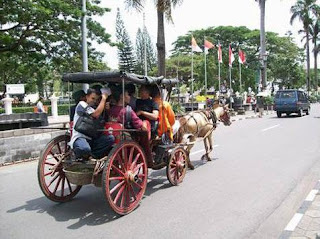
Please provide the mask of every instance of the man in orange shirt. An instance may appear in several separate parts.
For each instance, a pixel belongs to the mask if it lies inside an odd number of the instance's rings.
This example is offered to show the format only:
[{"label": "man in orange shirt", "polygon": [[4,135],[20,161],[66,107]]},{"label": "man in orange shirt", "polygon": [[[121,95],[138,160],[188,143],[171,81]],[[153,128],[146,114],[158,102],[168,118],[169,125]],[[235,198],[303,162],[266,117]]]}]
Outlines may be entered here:
[{"label": "man in orange shirt", "polygon": [[172,141],[173,139],[173,127],[172,127],[175,123],[175,115],[169,102],[165,101],[162,100],[160,93],[160,89],[156,86],[154,86],[152,90],[152,98],[159,106],[159,117],[158,130],[158,134],[160,137],[164,134],[166,133],[169,137]]}]

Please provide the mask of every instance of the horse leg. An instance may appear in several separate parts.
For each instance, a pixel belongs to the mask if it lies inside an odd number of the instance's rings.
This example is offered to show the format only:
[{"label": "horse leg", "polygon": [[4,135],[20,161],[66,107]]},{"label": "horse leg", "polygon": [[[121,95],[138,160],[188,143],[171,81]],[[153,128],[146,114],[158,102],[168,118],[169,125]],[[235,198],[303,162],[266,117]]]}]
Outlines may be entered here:
[{"label": "horse leg", "polygon": [[189,169],[194,170],[194,167],[190,160],[190,154],[191,148],[194,146],[192,145],[188,145],[186,150],[187,152],[187,160],[186,158],[188,166]]},{"label": "horse leg", "polygon": [[213,150],[213,141],[212,134],[211,132],[208,136],[209,147],[209,151],[207,155],[208,156],[208,160],[211,161],[211,159],[209,155]]},{"label": "horse leg", "polygon": [[208,143],[208,137],[207,137],[205,138],[204,139],[204,144],[206,152],[202,157],[201,159],[204,160],[202,159],[207,159],[207,161],[210,161],[210,158],[208,156],[208,152],[209,150],[208,145],[209,141]]}]

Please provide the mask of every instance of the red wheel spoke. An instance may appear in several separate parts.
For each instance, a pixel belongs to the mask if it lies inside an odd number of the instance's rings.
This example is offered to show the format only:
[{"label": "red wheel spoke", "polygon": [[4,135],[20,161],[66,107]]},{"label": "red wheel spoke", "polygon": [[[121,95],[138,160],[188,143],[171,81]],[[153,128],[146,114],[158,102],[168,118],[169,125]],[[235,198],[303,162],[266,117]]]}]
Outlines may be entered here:
[{"label": "red wheel spoke", "polygon": [[51,154],[52,155],[54,159],[58,162],[60,160],[57,158],[56,157],[52,152],[50,149],[49,154]]},{"label": "red wheel spoke", "polygon": [[72,188],[68,179],[69,178],[66,178],[69,190],[70,194],[73,192]]},{"label": "red wheel spoke", "polygon": [[137,200],[136,197],[136,195],[132,186],[133,185],[129,185],[129,191],[134,198],[136,200]]},{"label": "red wheel spoke", "polygon": [[130,150],[128,163],[128,167],[130,167],[132,163],[134,149],[136,148],[132,147]]},{"label": "red wheel spoke", "polygon": [[114,204],[118,204],[117,203],[121,195],[123,194],[123,190],[125,189],[126,185],[122,185],[122,186],[119,190],[114,200],[113,199]]},{"label": "red wheel spoke", "polygon": [[176,163],[173,163],[173,161],[170,165],[170,167],[176,167]]},{"label": "red wheel spoke", "polygon": [[50,182],[48,186],[48,189],[50,187],[53,182],[57,179],[60,174],[58,172],[55,177],[54,175],[54,177]]},{"label": "red wheel spoke", "polygon": [[61,197],[65,196],[64,195],[64,189],[65,181],[65,177],[64,175],[62,181],[61,186],[62,184],[61,191]]},{"label": "red wheel spoke", "polygon": [[60,145],[60,141],[57,145],[60,155],[62,152]]},{"label": "red wheel spoke", "polygon": [[136,174],[140,168],[145,164],[143,163],[138,164],[133,170],[132,170],[134,174]]},{"label": "red wheel spoke", "polygon": [[122,150],[122,155],[125,168],[125,170],[127,170],[128,162],[127,148],[123,147]]},{"label": "red wheel spoke", "polygon": [[124,181],[122,181],[119,183],[110,190],[110,196],[114,191],[115,193],[115,189],[116,190],[120,187],[126,182]]},{"label": "red wheel spoke", "polygon": [[137,182],[133,181],[132,183],[140,189],[142,189],[142,185],[138,184]]},{"label": "red wheel spoke", "polygon": [[58,186],[59,186],[61,181],[61,177],[59,177],[59,179],[54,189],[53,194],[56,194],[56,192],[58,188]]},{"label": "red wheel spoke", "polygon": [[122,160],[119,154],[117,154],[116,159],[116,161],[118,161],[121,167],[121,169],[125,170],[125,168],[123,164]]},{"label": "red wheel spoke", "polygon": [[123,208],[124,206],[125,196],[126,190],[124,190],[124,192],[122,194],[121,198],[120,207]]},{"label": "red wheel spoke", "polygon": [[115,166],[113,165],[111,166],[112,168],[113,169],[119,173],[120,175],[124,176],[124,172],[123,172],[118,168]]},{"label": "red wheel spoke", "polygon": [[44,163],[47,165],[54,166],[55,164],[47,162]]},{"label": "red wheel spoke", "polygon": [[52,174],[52,172],[50,170],[48,173],[44,174],[44,178],[45,177]]},{"label": "red wheel spoke", "polygon": [[121,176],[118,177],[111,177],[110,176],[109,181],[116,180],[122,180],[125,178]]},{"label": "red wheel spoke", "polygon": [[138,159],[141,155],[142,154],[138,153],[132,163],[130,167],[131,170],[135,167],[138,160]]}]

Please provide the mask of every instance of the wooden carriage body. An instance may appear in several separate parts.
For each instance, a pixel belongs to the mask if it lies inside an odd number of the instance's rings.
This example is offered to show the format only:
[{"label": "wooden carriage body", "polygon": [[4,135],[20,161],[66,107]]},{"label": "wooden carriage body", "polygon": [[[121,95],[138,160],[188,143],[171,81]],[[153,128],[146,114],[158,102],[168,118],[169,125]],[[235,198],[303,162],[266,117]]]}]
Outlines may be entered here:
[{"label": "wooden carriage body", "polygon": [[[65,202],[71,200],[80,190],[83,185],[92,184],[102,187],[103,194],[111,207],[115,212],[121,215],[127,214],[134,210],[139,204],[143,196],[147,186],[148,168],[157,169],[166,167],[167,177],[169,181],[172,185],[177,185],[182,182],[186,172],[187,166],[187,154],[183,146],[172,144],[163,144],[161,138],[150,139],[146,131],[134,129],[125,129],[122,124],[111,122],[106,122],[105,127],[104,134],[113,134],[116,139],[114,146],[107,156],[101,159],[93,159],[85,163],[81,162],[75,162],[70,159],[73,152],[68,144],[70,140],[70,131],[72,134],[72,128],[65,134],[52,139],[47,145],[41,154],[38,166],[38,178],[40,187],[46,197],[53,201],[60,202]],[[83,73],[70,73],[63,76],[62,80],[73,83],[114,83],[121,84],[123,89],[125,83],[132,83],[140,85],[145,84],[156,84],[159,86],[171,85],[177,83],[177,79],[165,79],[162,77],[155,78],[142,76],[120,72],[98,72],[90,73],[87,72]]]}]

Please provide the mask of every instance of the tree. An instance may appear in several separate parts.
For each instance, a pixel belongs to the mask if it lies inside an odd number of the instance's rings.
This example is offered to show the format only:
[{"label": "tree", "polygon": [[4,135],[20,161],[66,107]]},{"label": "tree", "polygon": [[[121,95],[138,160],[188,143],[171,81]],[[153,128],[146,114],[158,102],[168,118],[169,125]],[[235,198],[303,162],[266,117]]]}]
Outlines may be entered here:
[{"label": "tree", "polygon": [[[27,89],[33,90],[35,82],[38,82],[38,89],[45,85],[45,81],[51,81],[51,78],[62,72],[55,69],[61,69],[60,64],[65,64],[68,72],[74,66],[70,64],[70,59],[80,56],[81,36],[80,31],[82,11],[81,10],[81,1],[67,0],[49,0],[35,1],[29,0],[21,1],[3,0],[0,10],[0,69],[4,70],[0,75],[0,84],[15,83],[27,83]],[[100,16],[109,11],[109,9],[99,7],[100,0],[87,0],[88,30],[88,38],[99,43],[110,43],[110,36],[100,24],[92,19],[96,15]],[[89,59],[97,56],[96,51],[91,46],[91,42],[88,42],[89,50]],[[49,72],[44,78],[39,72]]]},{"label": "tree", "polygon": [[310,30],[309,28],[312,23],[312,19],[311,14],[315,11],[317,7],[316,0],[298,0],[296,4],[295,5],[291,7],[291,11],[292,15],[290,21],[291,25],[295,19],[299,19],[303,24],[303,31],[305,32],[306,36],[306,46],[307,66],[307,87],[308,93],[310,90],[310,57],[309,48],[310,34]]},{"label": "tree", "polygon": [[254,0],[257,1],[259,3],[260,9],[260,58],[259,56],[261,63],[261,74],[262,88],[264,89],[266,85],[266,72],[267,68],[266,53],[266,44],[265,25],[265,1],[267,0]]},{"label": "tree", "polygon": [[136,72],[139,74],[144,75],[145,58],[144,55],[144,44],[146,40],[146,59],[148,72],[146,73],[150,74],[150,73],[154,67],[156,67],[157,63],[156,62],[156,57],[151,39],[146,27],[145,27],[143,33],[139,27],[136,36],[136,58],[137,56]]},{"label": "tree", "polygon": [[[260,30],[251,30],[245,27],[219,26],[193,31],[183,36],[179,36],[174,43],[174,47],[171,58],[167,61],[168,66],[166,69],[168,77],[175,77],[178,68],[180,77],[182,75],[185,80],[190,79],[190,66],[191,62],[190,49],[190,39],[192,34],[198,43],[202,42],[205,36],[211,42],[216,44],[220,42],[222,49],[221,80],[228,80],[228,47],[230,43],[237,55],[239,44],[246,55],[246,63],[242,68],[241,72],[243,83],[245,89],[250,86],[252,89],[256,89],[256,80],[257,73],[260,69],[261,65],[258,59],[260,48]],[[302,63],[304,59],[303,50],[296,45],[291,37],[279,37],[277,33],[270,32],[266,32],[266,36],[268,40],[266,43],[266,49],[270,54],[268,61],[268,79],[269,83],[275,80],[281,85],[296,87],[301,87],[304,82],[302,77],[303,73]],[[207,57],[208,81],[208,87],[214,86],[217,90],[218,86],[218,74],[217,47]],[[195,89],[201,89],[204,84],[204,59],[202,54],[194,54],[194,61]],[[234,91],[239,91],[239,71],[238,67],[232,67],[233,87]],[[236,55],[236,62],[238,58]]]},{"label": "tree", "polygon": [[116,35],[118,46],[118,48],[119,70],[129,72],[131,73],[134,72],[136,62],[134,54],[133,49],[132,43],[128,34],[125,27],[123,20],[122,20],[119,8],[117,9],[116,24]]},{"label": "tree", "polygon": [[[166,16],[166,19],[170,22],[172,22],[172,9],[183,2],[183,0],[156,0],[155,3],[157,11],[158,25],[157,41],[156,48],[157,46],[158,68],[158,75],[161,76],[165,76],[165,53],[166,55],[165,46],[165,42],[164,21],[164,16]],[[143,0],[125,0],[128,6],[135,9],[140,10],[143,8]]]},{"label": "tree", "polygon": [[[314,22],[310,27],[310,31],[311,39],[313,43],[314,62],[314,79],[315,89],[317,89],[318,85],[319,85],[318,80],[317,60],[318,54],[320,50],[320,42],[319,44],[320,38],[320,17],[318,16],[314,21]],[[319,13],[317,14],[320,14],[320,10]]]}]

